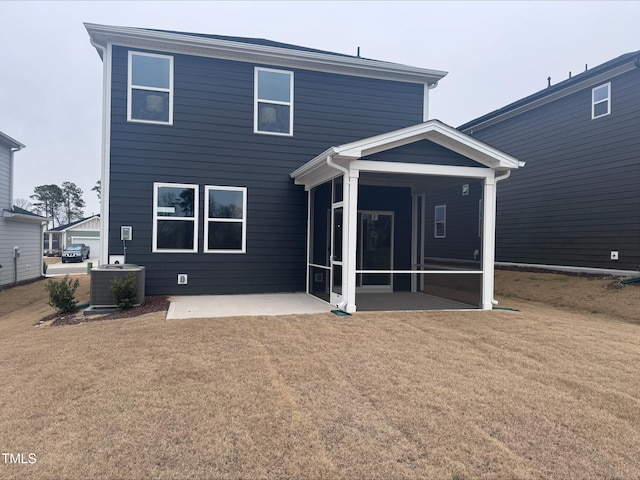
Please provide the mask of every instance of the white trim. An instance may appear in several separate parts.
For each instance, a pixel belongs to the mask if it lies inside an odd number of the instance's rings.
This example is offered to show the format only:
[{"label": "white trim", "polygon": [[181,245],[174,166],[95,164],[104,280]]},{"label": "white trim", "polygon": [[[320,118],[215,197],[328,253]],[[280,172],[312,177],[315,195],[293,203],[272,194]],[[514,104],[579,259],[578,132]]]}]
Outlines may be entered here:
[{"label": "white trim", "polygon": [[[436,205],[434,208],[434,238],[446,238],[446,229],[447,219],[446,208],[446,204],[441,205]],[[437,218],[437,212],[439,208],[442,208],[444,212],[444,219],[440,221]],[[443,223],[443,235],[438,235],[438,223]]]},{"label": "white trim", "polygon": [[[72,225],[66,228],[57,230],[51,229],[46,232],[47,233],[51,232],[54,233],[61,233],[69,231],[75,229],[80,226],[81,226],[90,221],[101,218],[100,215],[93,215],[88,217],[82,221]],[[100,231],[100,228],[97,229],[85,228],[81,230],[90,231]]]},{"label": "white trim", "polygon": [[[174,65],[173,56],[128,50],[128,57],[127,92],[127,122],[164,125],[173,125],[173,108],[174,86]],[[155,87],[140,85],[134,85],[132,78],[133,74],[132,61],[133,56],[142,56],[165,59],[169,61],[169,88]],[[132,118],[132,89],[148,91],[155,91],[169,94],[169,104],[168,121],[151,120],[136,118]]]},{"label": "white trim", "polygon": [[392,270],[356,270],[356,273],[375,273],[408,274],[481,274],[484,272],[481,270],[396,270],[390,269]]},{"label": "white trim", "polygon": [[359,173],[358,169],[351,169],[343,179],[345,208],[344,217],[347,221],[345,232],[346,237],[343,244],[343,253],[346,246],[346,255],[345,264],[343,267],[343,288],[345,304],[344,308],[347,312],[352,313],[356,311],[356,292],[357,278],[356,274],[357,246],[358,215]]},{"label": "white trim", "polygon": [[437,120],[430,121],[346,144],[335,148],[339,156],[350,158],[359,158],[415,142],[419,140],[428,140],[482,164],[488,167],[497,168],[517,168],[525,165],[513,157],[457,130]]},{"label": "white trim", "polygon": [[[600,118],[611,114],[611,82],[607,82],[609,83],[602,84],[592,88],[592,96],[591,119]],[[607,92],[607,97],[604,99],[596,101],[596,91],[605,88],[606,86]],[[607,112],[597,115],[595,114],[596,106],[606,102],[607,108]]]},{"label": "white trim", "polygon": [[455,177],[478,178],[482,179],[493,175],[493,170],[486,168],[468,167],[426,164],[405,163],[401,162],[389,162],[362,160],[355,160],[349,163],[352,168],[356,168],[361,171],[380,173],[401,173],[419,175]]},{"label": "white trim", "polygon": [[[187,184],[173,183],[153,182],[153,221],[152,244],[152,253],[198,253],[198,226],[199,186],[196,184]],[[157,212],[158,196],[158,189],[163,187],[190,189],[194,189],[194,213],[193,217],[170,217],[158,216]],[[157,225],[159,220],[166,221],[193,221],[194,226],[193,249],[162,249],[157,247]]]},{"label": "white trim", "polygon": [[311,267],[323,269],[327,270],[331,270],[331,268],[330,266],[320,265],[312,263],[309,263],[307,264]]},{"label": "white trim", "polygon": [[[204,221],[204,253],[241,254],[246,253],[246,229],[247,207],[247,187],[215,186],[207,185],[205,188],[205,195],[204,202],[205,214],[203,215]],[[213,190],[220,191],[237,191],[242,192],[242,210],[243,215],[241,219],[209,217],[209,192]],[[241,249],[209,249],[208,245],[209,231],[208,227],[210,222],[219,223],[242,223],[242,244]]]},{"label": "white trim", "polygon": [[502,171],[523,167],[525,163],[437,120],[430,120],[423,123],[342,145],[329,148],[290,174],[296,184],[304,184],[306,188],[322,183],[335,174],[334,169],[327,167],[326,159],[331,156],[334,162],[344,164],[351,161],[350,166],[361,170],[394,173],[418,173],[428,175],[465,176],[472,178],[484,178],[486,175],[482,167],[467,167],[432,165],[421,165],[413,163],[397,164],[393,166],[388,161],[384,171],[382,167],[386,162],[360,160],[361,157],[370,155],[422,140],[430,141],[479,163],[483,166]]},{"label": "white trim", "polygon": [[493,309],[494,281],[495,237],[496,211],[496,182],[495,178],[487,178],[484,183],[483,196],[484,214],[481,257],[481,269],[484,273],[482,279],[481,308],[485,310],[489,310]]},{"label": "white trim", "polygon": [[428,83],[424,83],[423,94],[423,116],[422,121],[426,123],[429,119],[429,93],[430,87]]},{"label": "white trim", "polygon": [[112,44],[108,43],[104,52],[103,65],[103,96],[102,135],[101,170],[101,186],[100,207],[101,211],[100,236],[101,241],[100,250],[100,264],[108,264],[109,260],[108,251],[109,251],[110,195],[110,151],[111,119],[112,67]]},{"label": "white trim", "polygon": [[238,41],[210,38],[174,32],[161,32],[137,28],[112,26],[84,23],[92,41],[105,45],[109,42],[134,48],[151,49],[167,52],[233,60],[257,64],[263,64],[289,68],[299,68],[348,75],[434,85],[448,73],[443,71],[414,67],[388,62],[336,54],[281,47],[245,43]]},{"label": "white trim", "polygon": [[[261,134],[281,136],[285,136],[289,137],[293,136],[294,126],[294,72],[261,67],[254,67],[254,133]],[[289,132],[287,133],[259,130],[258,125],[258,103],[289,106]],[[280,101],[265,99],[260,99],[258,95],[259,85],[259,72],[261,71],[270,72],[289,75],[289,102]]]}]

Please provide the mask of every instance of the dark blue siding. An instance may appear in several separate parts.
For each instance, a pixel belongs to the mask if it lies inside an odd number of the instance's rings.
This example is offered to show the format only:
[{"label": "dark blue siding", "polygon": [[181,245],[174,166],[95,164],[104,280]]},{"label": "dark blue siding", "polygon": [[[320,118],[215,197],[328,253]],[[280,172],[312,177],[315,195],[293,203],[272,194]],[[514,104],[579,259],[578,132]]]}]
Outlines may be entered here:
[{"label": "dark blue siding", "polygon": [[[109,254],[122,254],[119,232],[121,225],[132,225],[134,240],[127,244],[127,261],[146,266],[147,294],[255,293],[304,290],[306,262],[306,195],[302,187],[294,185],[288,174],[329,147],[422,122],[423,86],[294,69],[294,137],[253,134],[253,86],[255,66],[268,66],[182,55],[174,55],[174,121],[172,126],[131,123],[126,122],[127,49],[114,46],[112,76],[110,221]],[[199,253],[169,254],[152,252],[153,182],[196,184],[200,186]],[[247,186],[247,254],[203,254],[204,185]],[[177,286],[177,273],[188,273],[189,285]]]},{"label": "dark blue siding", "polygon": [[466,166],[486,168],[485,166],[446,148],[427,140],[424,140],[394,148],[362,158],[362,160],[369,160],[391,162],[396,162],[439,165],[458,166]]},{"label": "dark blue siding", "polygon": [[[497,260],[524,263],[614,268],[634,270],[640,266],[640,70],[636,69],[611,79],[611,114],[591,120],[591,87],[485,128],[473,129],[474,136],[526,162],[526,167],[513,173],[510,179],[500,183],[498,187],[497,236]],[[611,250],[620,251],[620,261],[610,261]]]}]

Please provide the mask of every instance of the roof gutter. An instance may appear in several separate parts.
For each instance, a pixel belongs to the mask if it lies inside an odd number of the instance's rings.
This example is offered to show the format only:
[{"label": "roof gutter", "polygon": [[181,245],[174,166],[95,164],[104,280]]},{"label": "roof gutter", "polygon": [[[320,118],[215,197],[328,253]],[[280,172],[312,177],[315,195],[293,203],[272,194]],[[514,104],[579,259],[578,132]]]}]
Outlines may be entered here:
[{"label": "roof gutter", "polygon": [[14,153],[26,148],[23,144],[14,140],[14,144],[10,147],[9,162],[9,180],[10,184],[9,193],[9,207],[12,208],[13,206],[13,195],[14,173]]}]

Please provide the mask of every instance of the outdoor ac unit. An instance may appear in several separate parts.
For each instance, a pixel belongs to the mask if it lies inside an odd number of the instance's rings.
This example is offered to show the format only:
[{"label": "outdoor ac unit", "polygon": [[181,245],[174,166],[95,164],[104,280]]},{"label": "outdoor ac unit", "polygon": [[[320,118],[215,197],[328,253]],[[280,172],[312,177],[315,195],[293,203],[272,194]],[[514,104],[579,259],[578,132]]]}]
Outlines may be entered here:
[{"label": "outdoor ac unit", "polygon": [[110,264],[97,267],[91,270],[91,307],[117,307],[116,297],[111,292],[111,287],[114,280],[124,281],[129,274],[133,273],[136,279],[137,293],[136,300],[134,305],[138,306],[144,303],[145,291],[145,267],[131,264],[122,264],[114,265]]}]

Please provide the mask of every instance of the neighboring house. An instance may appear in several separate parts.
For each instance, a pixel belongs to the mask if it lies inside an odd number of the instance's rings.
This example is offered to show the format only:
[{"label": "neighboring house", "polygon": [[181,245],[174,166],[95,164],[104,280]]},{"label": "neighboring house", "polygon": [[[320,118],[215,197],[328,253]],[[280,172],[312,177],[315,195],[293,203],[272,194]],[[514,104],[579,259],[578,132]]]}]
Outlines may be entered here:
[{"label": "neighboring house", "polygon": [[13,187],[14,153],[24,148],[24,145],[0,131],[0,209],[2,214],[0,218],[0,286],[40,277],[42,273],[42,246],[43,229],[47,219],[13,205]]},{"label": "neighboring house", "polygon": [[626,54],[570,78],[461,126],[460,130],[507,152],[527,162],[526,170],[514,172],[499,190],[497,216],[497,261],[518,264],[607,269],[638,271],[640,263],[640,51]]},{"label": "neighboring house", "polygon": [[[86,24],[92,42],[102,59],[104,68],[101,263],[113,262],[123,254],[122,228],[132,236],[127,243],[127,262],[146,266],[146,294],[221,294],[307,291],[349,312],[365,308],[370,295],[425,292],[460,302],[457,307],[491,309],[493,297],[494,202],[497,179],[523,164],[515,159],[428,116],[428,94],[447,73],[256,39]],[[464,185],[485,198],[481,213],[476,199],[470,219],[443,212],[436,192],[444,187]],[[445,246],[463,243],[470,223],[475,247],[454,259],[456,253]],[[453,303],[441,302],[439,308],[455,308]],[[484,233],[480,242],[477,227]]]},{"label": "neighboring house", "polygon": [[75,243],[83,243],[89,246],[91,257],[100,257],[100,215],[94,215],[54,228],[50,229],[45,232],[44,245],[44,250],[45,254],[58,253],[65,249],[67,245]]}]

